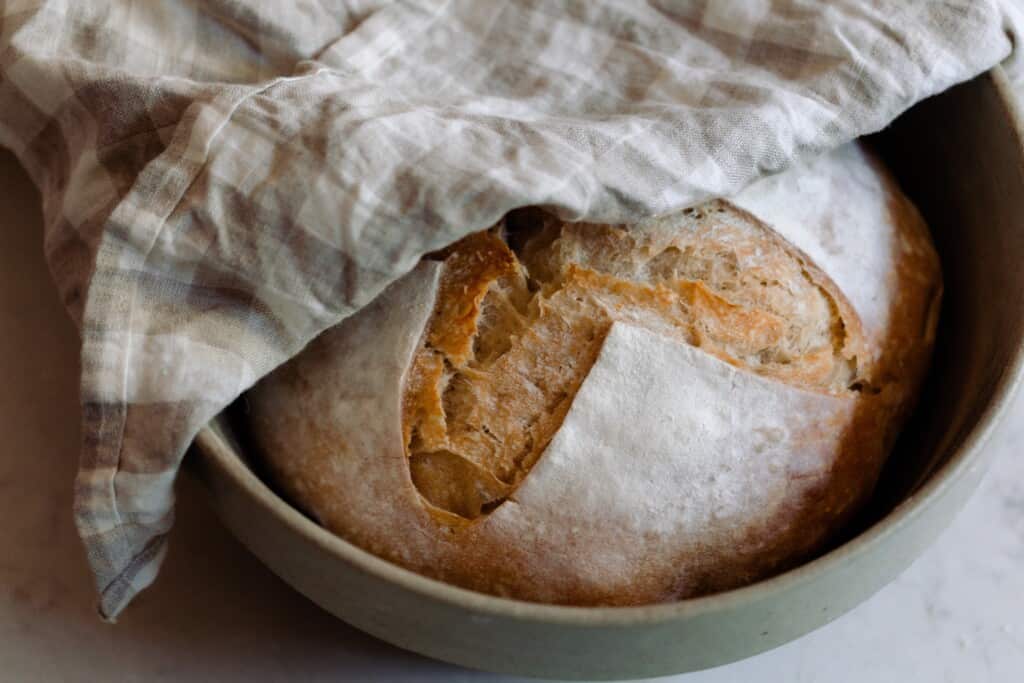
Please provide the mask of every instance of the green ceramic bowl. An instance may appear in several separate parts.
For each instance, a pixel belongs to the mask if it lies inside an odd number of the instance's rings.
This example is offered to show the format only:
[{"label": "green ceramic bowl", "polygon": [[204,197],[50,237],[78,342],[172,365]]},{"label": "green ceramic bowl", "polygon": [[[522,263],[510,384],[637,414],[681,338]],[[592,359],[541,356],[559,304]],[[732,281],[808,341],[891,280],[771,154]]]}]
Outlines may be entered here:
[{"label": "green ceramic bowl", "polygon": [[388,563],[327,532],[282,500],[251,471],[228,410],[198,435],[193,463],[225,523],[258,558],[294,587],[346,622],[400,647],[469,667],[540,677],[604,679],[646,677],[701,669],[740,659],[785,643],[839,616],[878,590],[912,562],[950,521],[975,488],[989,463],[984,445],[1021,378],[1024,349],[1024,189],[1024,164],[1020,120],[1004,74],[998,69],[914,108],[876,139],[878,147],[932,226],[944,265],[946,293],[935,362],[923,400],[890,459],[871,507],[836,548],[799,568],[751,586],[703,598],[645,607],[581,608],[542,605],[484,595],[434,581]]}]

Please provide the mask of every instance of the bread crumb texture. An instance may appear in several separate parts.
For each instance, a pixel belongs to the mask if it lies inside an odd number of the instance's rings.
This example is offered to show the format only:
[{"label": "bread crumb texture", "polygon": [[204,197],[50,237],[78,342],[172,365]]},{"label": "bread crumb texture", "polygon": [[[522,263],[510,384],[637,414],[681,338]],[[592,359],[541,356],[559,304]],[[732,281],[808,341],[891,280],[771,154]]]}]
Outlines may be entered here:
[{"label": "bread crumb texture", "polygon": [[444,267],[434,311],[409,374],[403,404],[403,424],[413,483],[431,505],[470,520],[495,509],[517,487],[547,447],[589,371],[613,322],[624,322],[697,347],[734,366],[799,387],[830,393],[851,392],[872,384],[868,368],[858,369],[856,322],[838,292],[798,252],[747,215],[723,201],[714,201],[679,214],[630,227],[563,222],[538,210],[518,212],[496,228],[467,237],[440,254]]}]

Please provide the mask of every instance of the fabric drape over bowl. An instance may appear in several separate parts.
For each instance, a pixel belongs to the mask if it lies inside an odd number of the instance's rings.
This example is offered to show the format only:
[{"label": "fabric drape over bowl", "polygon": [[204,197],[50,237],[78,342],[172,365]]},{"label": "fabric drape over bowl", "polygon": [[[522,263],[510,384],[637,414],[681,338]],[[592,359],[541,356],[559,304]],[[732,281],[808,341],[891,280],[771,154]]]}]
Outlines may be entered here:
[{"label": "fabric drape over bowl", "polygon": [[932,371],[915,414],[887,462],[872,502],[834,550],[789,572],[746,587],[700,598],[643,607],[563,607],[493,597],[429,579],[380,559],[328,532],[281,498],[250,469],[249,457],[258,451],[246,443],[244,401],[219,416],[197,436],[196,470],[209,487],[214,506],[235,535],[282,578],[332,613],[367,632],[404,648],[468,666],[521,675],[592,680],[654,676],[715,666],[773,648],[839,616],[872,594],[910,564],[952,519],[979,482],[994,451],[984,447],[1024,375],[1024,252],[1024,126],[1001,69],[912,109],[874,142],[928,221],[943,261],[946,287]]}]

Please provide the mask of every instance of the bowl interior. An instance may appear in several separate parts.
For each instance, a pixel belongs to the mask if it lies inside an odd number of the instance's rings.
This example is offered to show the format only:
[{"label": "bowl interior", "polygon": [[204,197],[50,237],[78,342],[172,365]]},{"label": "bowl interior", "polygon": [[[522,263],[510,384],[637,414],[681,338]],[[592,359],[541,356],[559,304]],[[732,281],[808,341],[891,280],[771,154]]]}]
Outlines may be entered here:
[{"label": "bowl interior", "polygon": [[[888,515],[896,505],[937,477],[960,454],[963,442],[1005,402],[1021,372],[1024,332],[1024,278],[1019,260],[1024,254],[1024,205],[1020,117],[1001,71],[993,74],[995,88],[981,88],[972,82],[919,104],[873,139],[884,160],[928,222],[943,265],[944,295],[932,366],[915,411],[886,464],[871,502],[849,532],[856,535]],[[1004,109],[1007,125],[993,126],[991,119],[971,114],[989,109]],[[953,121],[959,129],[954,135],[949,127]]]}]

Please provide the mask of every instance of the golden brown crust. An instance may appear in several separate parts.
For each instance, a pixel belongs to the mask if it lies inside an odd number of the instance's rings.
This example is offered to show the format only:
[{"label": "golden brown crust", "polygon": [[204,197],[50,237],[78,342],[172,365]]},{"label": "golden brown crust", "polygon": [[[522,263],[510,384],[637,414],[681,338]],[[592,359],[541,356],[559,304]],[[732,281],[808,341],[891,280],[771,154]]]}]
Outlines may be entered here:
[{"label": "golden brown crust", "polygon": [[[565,223],[546,215],[517,225],[514,252],[502,237],[502,226],[471,236],[443,251],[366,309],[327,334],[251,392],[253,431],[278,484],[327,527],[366,549],[421,573],[480,591],[563,604],[636,604],[680,598],[735,587],[788,567],[816,551],[865,500],[924,372],[934,329],[934,301],[941,289],[937,260],[919,215],[888,180],[892,212],[876,238],[893,240],[888,286],[897,290],[882,328],[867,330],[846,295],[810,258],[751,215],[724,201],[628,227]],[[630,420],[678,429],[630,433]],[[631,352],[633,343],[652,353],[653,370]],[[621,430],[607,427],[607,410],[627,421]]]},{"label": "golden brown crust", "polygon": [[633,232],[617,226],[563,223],[539,213],[533,226],[520,224],[525,266],[494,230],[471,235],[446,250],[437,302],[410,372],[403,401],[403,427],[417,488],[432,505],[471,519],[494,509],[522,481],[555,434],[614,321],[635,323],[697,347],[735,366],[808,389],[842,392],[863,378],[851,376],[856,350],[864,345],[855,315],[832,283],[775,234],[725,202],[711,202],[670,231],[654,225]]}]

